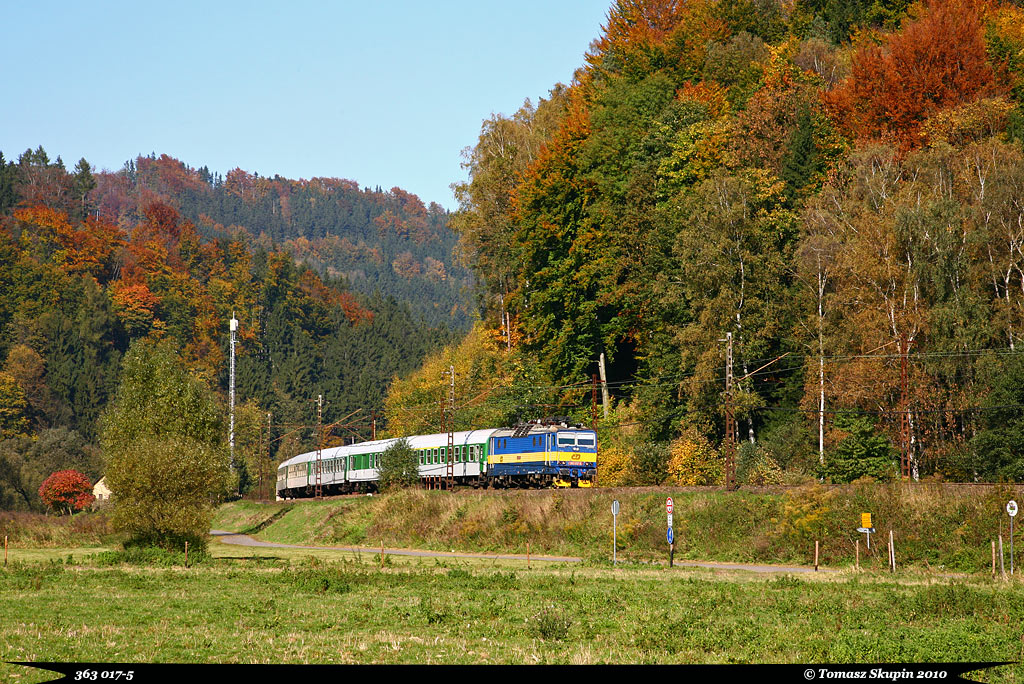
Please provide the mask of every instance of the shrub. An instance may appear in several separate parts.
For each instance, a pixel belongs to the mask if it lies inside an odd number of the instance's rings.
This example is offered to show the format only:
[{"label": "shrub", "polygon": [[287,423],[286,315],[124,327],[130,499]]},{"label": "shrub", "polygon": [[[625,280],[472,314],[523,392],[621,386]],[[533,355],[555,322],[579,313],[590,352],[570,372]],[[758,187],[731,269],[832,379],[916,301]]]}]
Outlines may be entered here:
[{"label": "shrub", "polygon": [[381,490],[398,489],[414,486],[418,483],[418,456],[407,440],[403,438],[392,443],[380,456],[379,477],[378,484]]},{"label": "shrub", "polygon": [[630,472],[627,484],[635,486],[646,486],[659,485],[665,482],[668,477],[669,450],[667,443],[641,443],[634,446],[630,464]]},{"label": "shrub", "polygon": [[553,606],[549,606],[533,616],[531,620],[533,634],[546,641],[560,641],[566,638],[572,625],[572,619]]},{"label": "shrub", "polygon": [[106,478],[114,497],[114,525],[135,543],[157,545],[170,550],[182,548],[185,540],[199,548],[204,547],[217,499],[225,494],[230,475],[220,410],[213,392],[200,380],[190,375],[181,360],[168,344],[142,340],[133,344],[123,363],[121,382],[116,398],[103,417],[101,439],[109,460]]},{"label": "shrub", "polygon": [[746,476],[746,481],[748,485],[763,486],[782,484],[784,480],[783,473],[781,469],[772,457],[760,450],[753,464],[748,470]]},{"label": "shrub", "polygon": [[724,473],[722,461],[706,438],[694,430],[690,430],[671,444],[669,449],[670,457],[668,465],[669,480],[674,484],[682,486],[713,485],[722,483]]},{"label": "shrub", "polygon": [[824,538],[830,522],[830,516],[835,506],[836,492],[817,484],[808,487],[804,487],[787,492],[783,503],[779,524],[779,531],[782,536],[794,542],[804,542],[818,540]]},{"label": "shrub", "polygon": [[629,454],[617,446],[601,448],[598,465],[599,469],[598,480],[600,486],[614,487],[622,486],[627,482],[629,474]]},{"label": "shrub", "polygon": [[876,432],[871,420],[866,417],[838,416],[835,427],[848,433],[827,459],[822,473],[834,483],[849,483],[856,479],[867,476],[883,481],[892,480],[899,471],[896,464],[894,448],[885,436]]}]

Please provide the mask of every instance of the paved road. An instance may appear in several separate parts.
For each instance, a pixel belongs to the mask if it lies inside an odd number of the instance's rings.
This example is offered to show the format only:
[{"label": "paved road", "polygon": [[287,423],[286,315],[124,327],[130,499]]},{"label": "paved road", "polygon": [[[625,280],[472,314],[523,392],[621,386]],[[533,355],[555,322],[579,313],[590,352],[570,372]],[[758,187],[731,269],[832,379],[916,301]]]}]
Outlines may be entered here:
[{"label": "paved road", "polygon": [[[260,541],[246,535],[219,530],[211,530],[211,534],[227,544],[253,547],[307,549],[312,550],[333,550],[364,553],[380,553],[380,547],[331,547],[295,545]],[[674,565],[688,567],[700,567],[721,570],[740,570],[763,573],[815,573],[815,568],[791,566],[779,566],[683,561],[676,561]],[[481,554],[384,548],[385,554],[421,557],[438,557],[510,560],[527,560],[527,555],[501,554]],[[583,560],[578,557],[535,555],[530,554],[530,561],[579,563]],[[836,572],[833,570],[821,569],[820,572]]]}]

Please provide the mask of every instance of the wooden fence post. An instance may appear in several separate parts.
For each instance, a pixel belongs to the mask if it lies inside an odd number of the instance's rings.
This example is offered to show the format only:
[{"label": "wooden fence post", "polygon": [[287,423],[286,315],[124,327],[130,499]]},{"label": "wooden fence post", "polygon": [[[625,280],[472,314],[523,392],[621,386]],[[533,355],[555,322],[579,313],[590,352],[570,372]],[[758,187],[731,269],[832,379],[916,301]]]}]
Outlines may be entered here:
[{"label": "wooden fence post", "polygon": [[894,573],[896,569],[895,553],[893,532],[894,531],[890,530],[889,541],[889,550],[891,570]]},{"label": "wooden fence post", "polygon": [[859,539],[855,539],[855,569],[859,572]]},{"label": "wooden fence post", "polygon": [[819,564],[819,541],[815,540],[815,545],[814,568],[817,573]]}]

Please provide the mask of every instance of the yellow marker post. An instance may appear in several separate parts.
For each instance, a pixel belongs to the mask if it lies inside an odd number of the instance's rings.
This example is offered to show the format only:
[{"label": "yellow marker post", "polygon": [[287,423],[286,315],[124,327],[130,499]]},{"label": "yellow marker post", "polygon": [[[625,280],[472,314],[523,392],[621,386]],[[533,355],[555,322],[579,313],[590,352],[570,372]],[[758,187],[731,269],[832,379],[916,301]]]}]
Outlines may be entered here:
[{"label": "yellow marker post", "polygon": [[872,524],[871,513],[866,512],[861,514],[861,527],[856,531],[867,534],[867,547],[870,551],[870,536],[875,530]]}]

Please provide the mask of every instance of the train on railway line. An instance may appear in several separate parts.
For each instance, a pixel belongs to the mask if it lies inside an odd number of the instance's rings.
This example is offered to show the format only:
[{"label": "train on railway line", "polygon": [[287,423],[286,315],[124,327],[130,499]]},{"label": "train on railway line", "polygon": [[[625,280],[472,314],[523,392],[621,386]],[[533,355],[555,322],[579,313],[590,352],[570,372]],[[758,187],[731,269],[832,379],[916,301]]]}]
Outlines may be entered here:
[{"label": "train on railway line", "polygon": [[[598,449],[596,431],[562,420],[540,420],[511,427],[454,432],[453,461],[454,484],[484,488],[591,487],[596,477]],[[384,439],[322,449],[320,453],[320,486],[322,496],[376,491],[381,454],[399,439]],[[316,471],[317,451],[298,455],[282,463],[278,468],[276,489],[278,500],[310,497],[316,494],[317,475]],[[418,454],[420,479],[426,483],[438,482],[447,478],[449,433],[406,437],[410,445]]]}]

